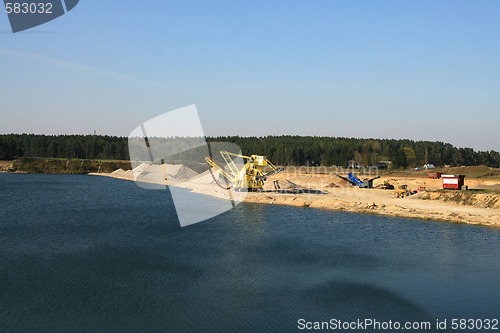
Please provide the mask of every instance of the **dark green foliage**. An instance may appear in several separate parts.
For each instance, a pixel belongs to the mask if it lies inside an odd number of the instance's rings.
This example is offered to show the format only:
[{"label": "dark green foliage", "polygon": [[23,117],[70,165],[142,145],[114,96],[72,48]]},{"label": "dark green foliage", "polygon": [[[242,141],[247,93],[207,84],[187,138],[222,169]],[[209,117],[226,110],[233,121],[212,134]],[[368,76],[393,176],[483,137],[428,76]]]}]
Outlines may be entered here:
[{"label": "dark green foliage", "polygon": [[[326,137],[292,136],[244,137],[233,136],[229,137],[208,137],[207,142],[232,142],[241,147],[243,154],[254,154],[267,156],[273,163],[281,165],[304,165],[347,166],[348,160],[355,160],[360,164],[366,166],[376,165],[378,161],[392,161],[395,168],[421,167],[425,164],[427,151],[427,161],[437,166],[449,164],[453,166],[466,165],[485,165],[498,168],[500,164],[500,154],[496,151],[475,151],[470,148],[457,148],[448,143],[424,141],[377,139],[338,138]],[[0,160],[10,160],[23,157],[96,159],[128,160],[128,137],[81,135],[63,135],[55,136],[19,134],[0,135]]]},{"label": "dark green foliage", "polygon": [[110,136],[76,135],[62,135],[54,136],[27,134],[10,134],[8,135],[0,135],[0,160],[10,160],[23,157],[71,158],[86,159],[108,159],[123,160],[128,159],[128,155],[127,138]]},{"label": "dark green foliage", "polygon": [[477,152],[470,148],[457,148],[448,143],[424,141],[377,139],[340,138],[328,137],[292,136],[243,137],[235,136],[231,137],[217,137],[207,138],[208,141],[226,141],[235,143],[240,146],[244,154],[252,154],[265,155],[274,163],[281,165],[304,165],[347,166],[348,160],[355,160],[360,164],[366,166],[374,166],[379,161],[392,161],[395,168],[422,167],[426,162],[426,150],[428,162],[437,166],[450,165],[454,166],[467,165],[473,166],[478,165],[485,165],[498,168],[500,164],[500,155],[497,151],[483,152]]}]

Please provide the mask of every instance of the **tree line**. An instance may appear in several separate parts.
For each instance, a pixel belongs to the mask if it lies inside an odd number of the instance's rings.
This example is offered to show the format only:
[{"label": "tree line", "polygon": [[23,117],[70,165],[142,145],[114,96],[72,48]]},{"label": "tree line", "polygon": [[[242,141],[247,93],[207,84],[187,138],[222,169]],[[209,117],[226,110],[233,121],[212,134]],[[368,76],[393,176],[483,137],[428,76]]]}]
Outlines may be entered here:
[{"label": "tree line", "polygon": [[16,134],[10,134],[6,135],[0,135],[0,160],[11,160],[23,157],[65,158],[92,159],[101,159],[124,160],[128,159],[128,153],[127,138],[112,136],[84,135],[54,135]]},{"label": "tree line", "polygon": [[[381,161],[391,161],[394,168],[420,167],[427,162],[438,166],[447,165],[456,166],[465,165],[469,166],[482,165],[498,168],[500,164],[500,155],[498,151],[476,151],[471,148],[459,148],[447,143],[440,142],[386,139],[371,139],[301,136],[282,136],[248,137],[230,136],[228,137],[210,137],[206,138],[208,142],[231,142],[241,147],[242,153],[246,155],[254,154],[267,156],[273,163],[280,165],[304,165],[347,166],[348,161],[354,161],[358,164],[371,167]],[[10,160],[22,157],[97,159],[125,160],[129,159],[128,138],[124,137],[92,135],[59,135],[8,134],[0,136],[0,160]]]}]

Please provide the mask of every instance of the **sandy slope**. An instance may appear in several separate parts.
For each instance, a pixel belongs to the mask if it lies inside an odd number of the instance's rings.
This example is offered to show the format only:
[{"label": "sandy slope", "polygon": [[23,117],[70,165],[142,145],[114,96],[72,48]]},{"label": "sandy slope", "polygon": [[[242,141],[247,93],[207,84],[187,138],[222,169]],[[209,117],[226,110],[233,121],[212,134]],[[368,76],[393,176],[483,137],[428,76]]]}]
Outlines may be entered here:
[{"label": "sandy slope", "polygon": [[13,161],[0,161],[0,172],[8,172],[11,167],[12,167]]}]

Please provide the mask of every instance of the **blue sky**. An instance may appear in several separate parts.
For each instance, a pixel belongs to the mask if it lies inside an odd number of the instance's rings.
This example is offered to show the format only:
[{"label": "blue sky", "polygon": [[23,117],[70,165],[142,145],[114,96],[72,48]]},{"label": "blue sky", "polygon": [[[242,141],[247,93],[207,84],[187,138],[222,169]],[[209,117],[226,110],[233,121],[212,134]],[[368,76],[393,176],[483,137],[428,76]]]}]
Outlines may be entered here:
[{"label": "blue sky", "polygon": [[465,1],[318,1],[293,0],[281,1],[110,1],[82,0],[71,12],[46,24],[24,32],[12,34],[5,12],[0,14],[0,133],[91,134],[95,129],[99,134],[126,135],[139,124],[161,113],[195,103],[206,135],[277,135],[281,134],[415,139],[450,142],[455,145],[483,150],[500,149],[500,0]]}]

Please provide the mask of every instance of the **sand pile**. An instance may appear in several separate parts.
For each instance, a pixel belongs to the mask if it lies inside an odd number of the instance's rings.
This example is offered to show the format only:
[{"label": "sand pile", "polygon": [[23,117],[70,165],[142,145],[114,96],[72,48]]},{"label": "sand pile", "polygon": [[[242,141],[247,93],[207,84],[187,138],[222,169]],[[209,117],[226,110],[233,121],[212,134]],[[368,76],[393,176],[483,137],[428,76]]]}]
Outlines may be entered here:
[{"label": "sand pile", "polygon": [[[139,179],[142,181],[150,181],[170,179],[183,180],[189,180],[199,175],[198,173],[190,168],[182,164],[166,164],[160,165],[143,163],[131,170],[130,173],[135,179]],[[117,172],[121,169],[114,171]]]},{"label": "sand pile", "polygon": [[190,168],[182,164],[166,164],[167,176],[168,178],[181,179],[185,180],[186,179],[191,179],[198,175],[198,173]]},{"label": "sand pile", "polygon": [[124,171],[124,170],[120,168],[112,172],[110,175],[115,178],[129,180],[133,180],[132,170],[130,170]]},{"label": "sand pile", "polygon": [[[214,179],[213,179],[212,175],[208,169],[207,171],[206,171],[191,179],[193,182],[206,184],[210,184],[214,183]],[[214,175],[215,177],[219,177],[219,173],[218,171],[214,171]]]},{"label": "sand pile", "polygon": [[264,185],[264,190],[267,191],[275,191],[273,190],[288,192],[288,191],[293,192],[309,191],[310,189],[293,182],[288,179],[274,179],[274,180],[271,178],[266,181]]},{"label": "sand pile", "polygon": [[125,171],[122,169],[120,168],[116,170],[111,173],[113,175],[120,175],[124,173]]}]

